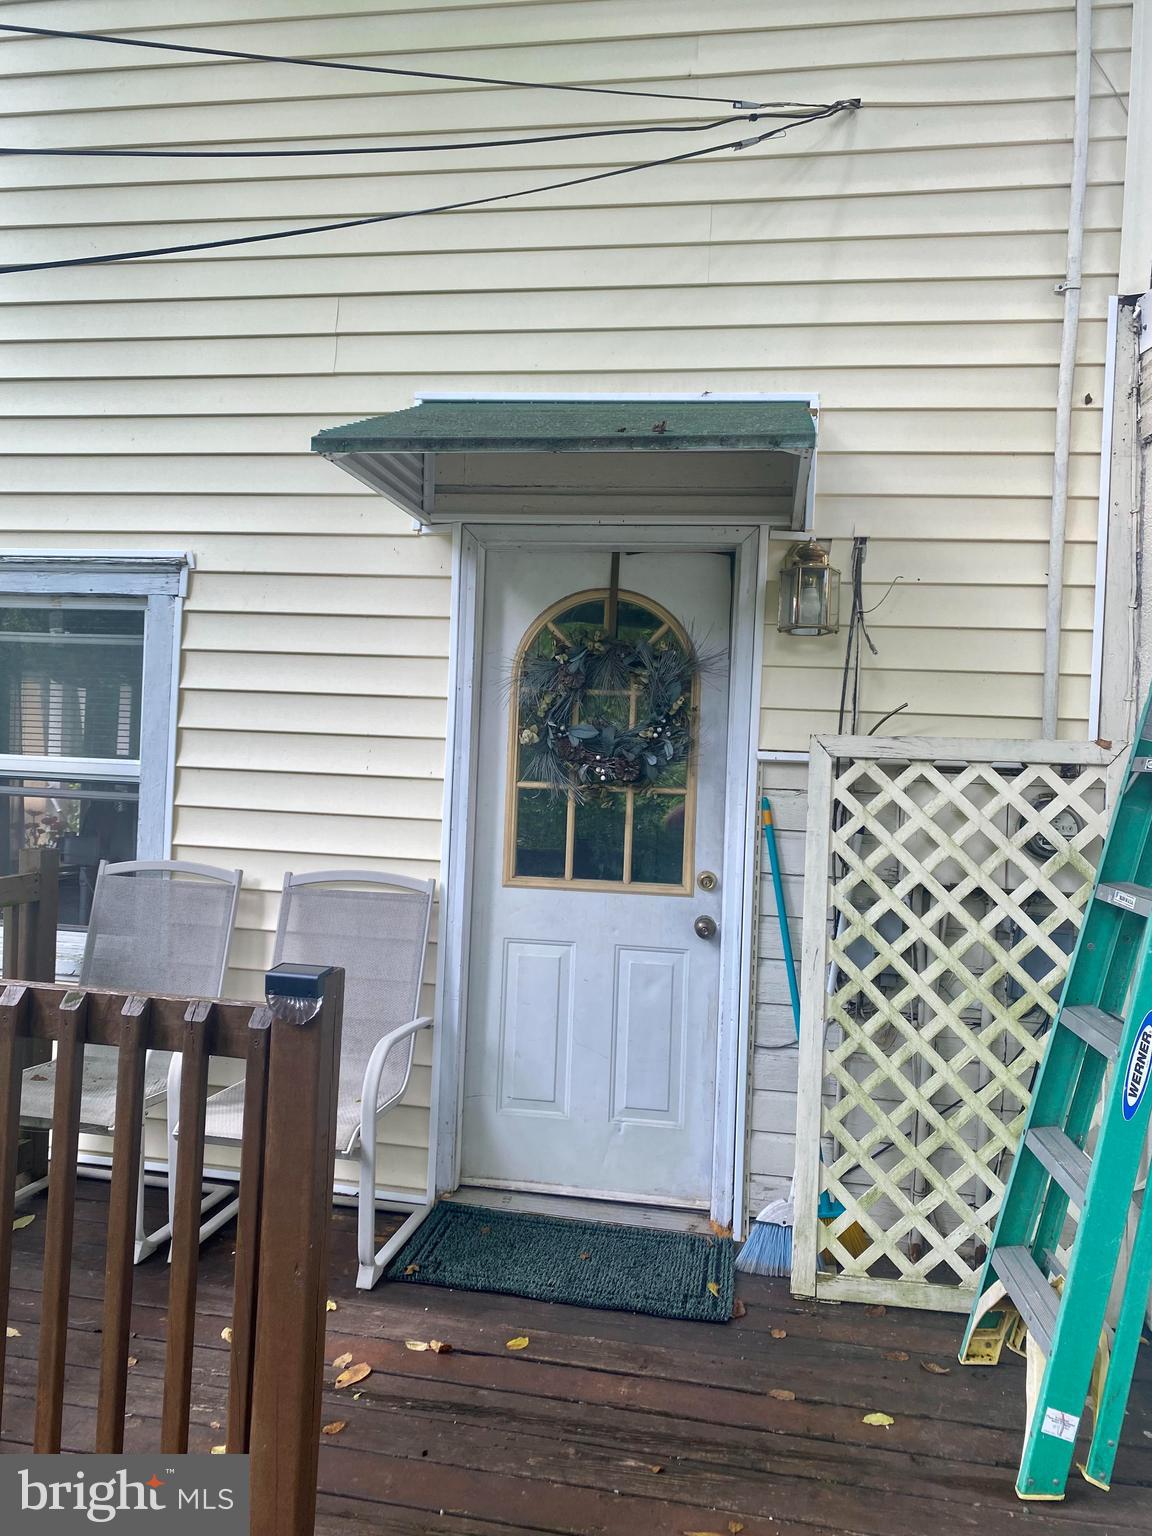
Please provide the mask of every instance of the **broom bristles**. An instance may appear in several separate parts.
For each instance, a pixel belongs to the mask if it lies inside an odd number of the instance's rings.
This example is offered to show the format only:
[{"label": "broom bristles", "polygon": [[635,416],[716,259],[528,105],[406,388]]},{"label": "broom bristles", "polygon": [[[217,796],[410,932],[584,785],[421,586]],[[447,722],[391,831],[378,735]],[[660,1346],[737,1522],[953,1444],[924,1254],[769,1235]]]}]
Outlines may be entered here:
[{"label": "broom bristles", "polygon": [[792,1230],[790,1226],[769,1222],[756,1221],[735,1261],[736,1268],[742,1272],[769,1277],[789,1277],[792,1269]]},{"label": "broom bristles", "polygon": [[[763,1211],[753,1224],[748,1237],[735,1260],[736,1268],[742,1272],[776,1278],[791,1277],[793,1256],[792,1204],[789,1200],[775,1202]],[[853,1257],[859,1257],[871,1246],[872,1240],[864,1229],[853,1222],[835,1239]],[[835,1262],[831,1251],[824,1250],[820,1257],[827,1263]],[[821,1218],[821,1225],[828,1226],[828,1218]]]}]

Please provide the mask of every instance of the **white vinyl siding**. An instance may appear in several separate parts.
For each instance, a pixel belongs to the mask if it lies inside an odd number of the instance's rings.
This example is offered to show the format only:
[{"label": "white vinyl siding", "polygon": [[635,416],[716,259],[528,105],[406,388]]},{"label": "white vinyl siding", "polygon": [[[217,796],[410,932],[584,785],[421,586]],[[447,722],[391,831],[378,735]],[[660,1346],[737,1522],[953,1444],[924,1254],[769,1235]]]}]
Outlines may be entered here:
[{"label": "white vinyl siding", "polygon": [[[865,656],[862,729],[902,702],[901,727],[924,735],[1033,736],[1039,733],[1048,502],[1070,162],[1073,12],[1068,0],[1017,0],[1001,15],[984,0],[715,0],[494,0],[462,7],[418,0],[186,0],[163,24],[122,0],[17,0],[0,8],[6,22],[130,32],[164,40],[526,78],[811,102],[860,95],[864,108],[755,150],[471,210],[211,254],[0,277],[0,521],[5,547],[190,547],[196,557],[184,628],[173,853],[246,869],[231,990],[258,995],[282,870],[380,863],[417,876],[436,873],[447,683],[448,545],[308,451],[312,432],[438,392],[818,392],[821,407],[815,524],[845,571],[852,532],[870,536],[864,588],[878,657]],[[188,58],[86,43],[0,38],[5,139],[22,144],[229,146],[444,140],[685,117],[689,104],[484,87]],[[450,154],[263,161],[2,160],[6,216],[0,260],[30,261],[249,233],[520,188],[689,147],[673,135]],[[1060,731],[1082,736],[1087,720],[1106,297],[1116,291],[1130,7],[1097,0],[1083,311],[1073,427]],[[799,641],[776,634],[771,586],[765,653],[761,744],[790,750],[835,727],[844,636]],[[751,1162],[754,1187],[781,1163],[790,1110],[784,1062],[757,1052]],[[396,1150],[395,1181],[416,1184],[429,1087],[425,1041],[405,1110],[381,1123]],[[780,1001],[767,972],[758,1010],[763,1029]]]}]

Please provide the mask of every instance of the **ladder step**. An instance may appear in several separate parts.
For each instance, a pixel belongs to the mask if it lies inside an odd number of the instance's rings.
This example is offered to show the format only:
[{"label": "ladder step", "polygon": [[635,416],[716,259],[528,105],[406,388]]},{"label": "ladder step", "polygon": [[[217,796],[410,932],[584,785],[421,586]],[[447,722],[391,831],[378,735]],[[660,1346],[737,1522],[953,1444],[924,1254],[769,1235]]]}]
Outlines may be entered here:
[{"label": "ladder step", "polygon": [[1077,1207],[1082,1209],[1091,1168],[1091,1158],[1057,1127],[1033,1127],[1026,1133],[1025,1144]]},{"label": "ladder step", "polygon": [[1124,1027],[1124,1020],[1093,1005],[1066,1006],[1060,1013],[1059,1023],[1070,1030],[1100,1055],[1113,1062],[1117,1059]]},{"label": "ladder step", "polygon": [[1030,1334],[1046,1356],[1050,1353],[1059,1306],[1059,1297],[1033,1259],[1029,1249],[1023,1246],[1012,1246],[995,1250],[993,1257],[995,1270],[1025,1322]]},{"label": "ladder step", "polygon": [[1095,895],[1097,899],[1126,911],[1136,913],[1145,917],[1152,915],[1152,888],[1135,884],[1118,882],[1110,884],[1101,883],[1096,889]]}]

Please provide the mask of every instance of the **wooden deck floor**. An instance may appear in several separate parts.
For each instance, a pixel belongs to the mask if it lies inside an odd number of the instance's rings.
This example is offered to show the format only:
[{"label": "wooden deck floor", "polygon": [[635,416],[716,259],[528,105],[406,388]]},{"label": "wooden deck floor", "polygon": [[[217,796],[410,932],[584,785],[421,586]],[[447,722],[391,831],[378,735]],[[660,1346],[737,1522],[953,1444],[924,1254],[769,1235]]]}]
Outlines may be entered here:
[{"label": "wooden deck floor", "polygon": [[[352,1212],[337,1211],[327,1359],[349,1353],[373,1373],[354,1390],[326,1391],[324,1418],[347,1426],[322,1442],[319,1536],[513,1535],[520,1532],[594,1536],[674,1536],[701,1532],[750,1536],[994,1536],[1027,1530],[1035,1536],[1114,1535],[1152,1530],[1152,1350],[1145,1345],[1114,1488],[1106,1495],[1074,1476],[1063,1504],[1021,1504],[1012,1491],[1023,1416],[1023,1370],[1015,1360],[992,1371],[961,1370],[954,1361],[960,1319],[921,1313],[796,1303],[780,1282],[741,1281],[746,1315],[728,1325],[689,1324],[404,1285],[356,1293]],[[97,1379],[105,1186],[81,1181],[64,1432],[67,1449],[90,1449]],[[206,1451],[223,1437],[231,1246],[227,1229],[204,1249],[191,1448]],[[28,1445],[34,1387],[43,1206],[38,1220],[19,1233],[12,1306],[3,1450]],[[155,1257],[137,1270],[127,1449],[146,1450],[157,1445],[167,1265]],[[451,1353],[410,1351],[406,1339],[450,1343]],[[875,1409],[893,1416],[891,1428],[869,1427],[861,1419]],[[531,1342],[514,1354],[505,1343],[519,1334]]]}]

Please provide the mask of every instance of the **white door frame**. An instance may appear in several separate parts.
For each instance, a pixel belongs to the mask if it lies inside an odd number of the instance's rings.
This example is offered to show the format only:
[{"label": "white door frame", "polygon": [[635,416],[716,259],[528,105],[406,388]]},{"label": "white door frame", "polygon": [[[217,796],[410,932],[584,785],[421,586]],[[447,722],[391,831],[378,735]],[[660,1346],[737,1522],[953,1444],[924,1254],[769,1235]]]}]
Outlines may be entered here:
[{"label": "white door frame", "polygon": [[757,523],[658,525],[605,515],[589,525],[551,523],[530,528],[464,523],[453,530],[452,590],[449,653],[449,699],[439,920],[431,1130],[436,1192],[451,1192],[459,1183],[472,891],[477,739],[480,699],[476,676],[483,619],[484,572],[488,550],[512,546],[597,550],[621,546],[637,552],[731,552],[734,557],[732,632],[725,784],[724,877],[720,924],[721,961],[714,1130],[710,1207],[713,1219],[742,1236],[755,859],[758,824],[756,747],[758,742],[768,530]]}]

